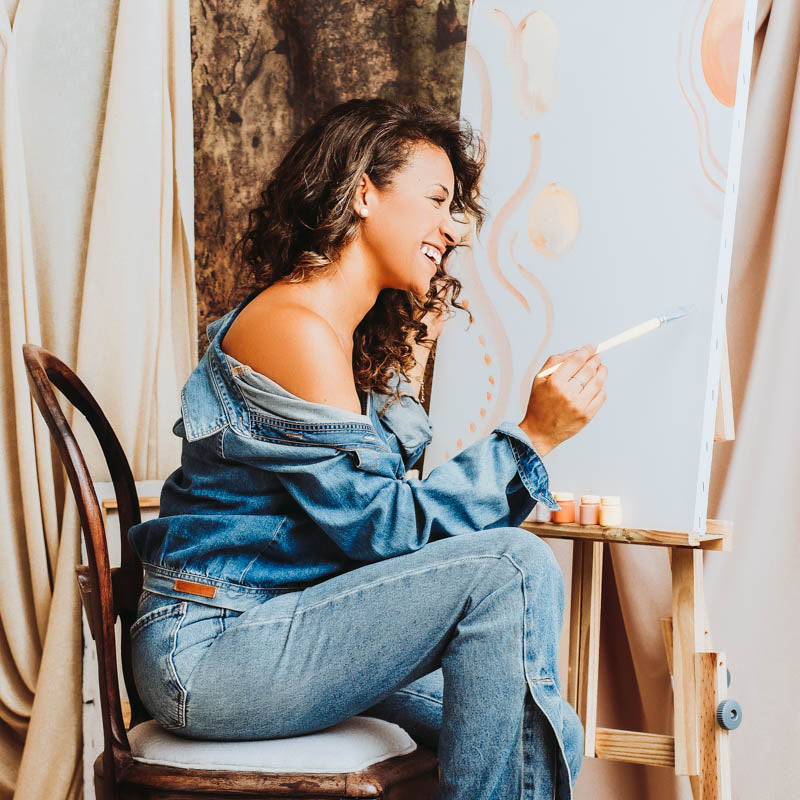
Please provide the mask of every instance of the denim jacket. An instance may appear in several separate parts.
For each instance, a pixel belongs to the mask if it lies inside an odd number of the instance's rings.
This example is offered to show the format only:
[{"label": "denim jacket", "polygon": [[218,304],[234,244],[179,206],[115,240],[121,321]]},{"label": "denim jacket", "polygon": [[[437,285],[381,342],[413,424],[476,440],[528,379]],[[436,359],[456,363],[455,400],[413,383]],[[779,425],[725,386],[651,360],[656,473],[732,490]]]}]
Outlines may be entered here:
[{"label": "denim jacket", "polygon": [[429,419],[406,382],[394,376],[392,395],[369,393],[364,415],[303,400],[221,350],[221,341],[238,313],[257,293],[207,327],[209,347],[180,393],[182,412],[172,431],[183,439],[181,465],[163,483],[159,517],[131,527],[128,538],[145,567],[144,589],[241,612],[280,593],[295,591],[367,563],[415,551],[429,541],[495,527],[520,525],[538,501],[556,510],[544,465],[524,432],[515,424],[503,422],[492,433],[419,479],[406,475],[432,438]]}]

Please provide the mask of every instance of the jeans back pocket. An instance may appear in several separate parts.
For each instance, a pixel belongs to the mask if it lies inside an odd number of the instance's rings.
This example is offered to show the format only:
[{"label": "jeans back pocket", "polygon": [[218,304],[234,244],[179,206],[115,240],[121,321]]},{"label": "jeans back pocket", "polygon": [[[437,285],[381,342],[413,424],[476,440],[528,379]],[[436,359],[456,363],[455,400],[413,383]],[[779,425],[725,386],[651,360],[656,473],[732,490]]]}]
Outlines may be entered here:
[{"label": "jeans back pocket", "polygon": [[178,730],[185,726],[186,691],[176,672],[173,659],[179,629],[186,614],[187,602],[149,593],[149,597],[142,597],[139,607],[139,615],[131,627],[132,663],[134,681],[143,703],[155,720],[167,730]]}]

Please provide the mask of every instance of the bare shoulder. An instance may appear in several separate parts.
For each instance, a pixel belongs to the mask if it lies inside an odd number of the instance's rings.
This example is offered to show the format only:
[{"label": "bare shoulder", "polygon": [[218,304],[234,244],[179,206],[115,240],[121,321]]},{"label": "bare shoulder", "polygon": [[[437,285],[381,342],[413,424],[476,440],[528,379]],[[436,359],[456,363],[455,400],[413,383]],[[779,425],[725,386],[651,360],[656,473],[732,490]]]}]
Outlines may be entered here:
[{"label": "bare shoulder", "polygon": [[343,348],[333,328],[325,318],[303,304],[286,299],[262,295],[249,303],[236,318],[226,334],[222,343],[223,351],[274,381],[291,393],[311,402],[326,404],[358,413],[362,410],[355,387],[350,356]]}]

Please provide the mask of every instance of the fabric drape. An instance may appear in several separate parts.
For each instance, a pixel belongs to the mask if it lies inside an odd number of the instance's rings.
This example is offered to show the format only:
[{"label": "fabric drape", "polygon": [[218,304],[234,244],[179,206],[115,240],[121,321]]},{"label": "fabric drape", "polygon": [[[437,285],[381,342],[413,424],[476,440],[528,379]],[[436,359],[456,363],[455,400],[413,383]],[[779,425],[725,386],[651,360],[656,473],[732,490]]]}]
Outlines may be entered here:
[{"label": "fabric drape", "polygon": [[[0,797],[71,798],[82,794],[80,609],[73,570],[80,550],[77,515],[46,428],[29,395],[20,346],[26,341],[41,344],[71,365],[94,394],[118,434],[137,480],[165,477],[179,459],[178,443],[170,429],[179,412],[179,389],[197,362],[193,239],[193,158],[188,0],[76,0],[55,4],[42,0],[21,0],[12,28],[8,15],[0,14],[2,61],[0,112],[0,169],[2,173],[2,346],[3,452],[0,468],[2,558],[0,571]],[[81,415],[72,422],[95,481],[108,480],[107,471]]]}]

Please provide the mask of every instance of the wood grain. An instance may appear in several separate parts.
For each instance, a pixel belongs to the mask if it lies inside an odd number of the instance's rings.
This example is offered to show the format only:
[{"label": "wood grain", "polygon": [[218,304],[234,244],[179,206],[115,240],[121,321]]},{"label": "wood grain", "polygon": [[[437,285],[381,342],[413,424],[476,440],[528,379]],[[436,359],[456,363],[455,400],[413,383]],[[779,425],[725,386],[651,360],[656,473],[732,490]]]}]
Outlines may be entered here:
[{"label": "wood grain", "polygon": [[674,737],[664,735],[602,728],[598,728],[596,732],[596,756],[605,759],[658,766],[669,767],[674,766]]},{"label": "wood grain", "polygon": [[606,528],[599,526],[586,526],[575,524],[540,523],[529,519],[520,524],[522,528],[530,531],[544,538],[552,538],[617,542],[641,545],[660,546],[672,548],[729,549],[732,526],[729,521],[707,520],[707,533],[696,533],[650,529],[616,528]]}]

